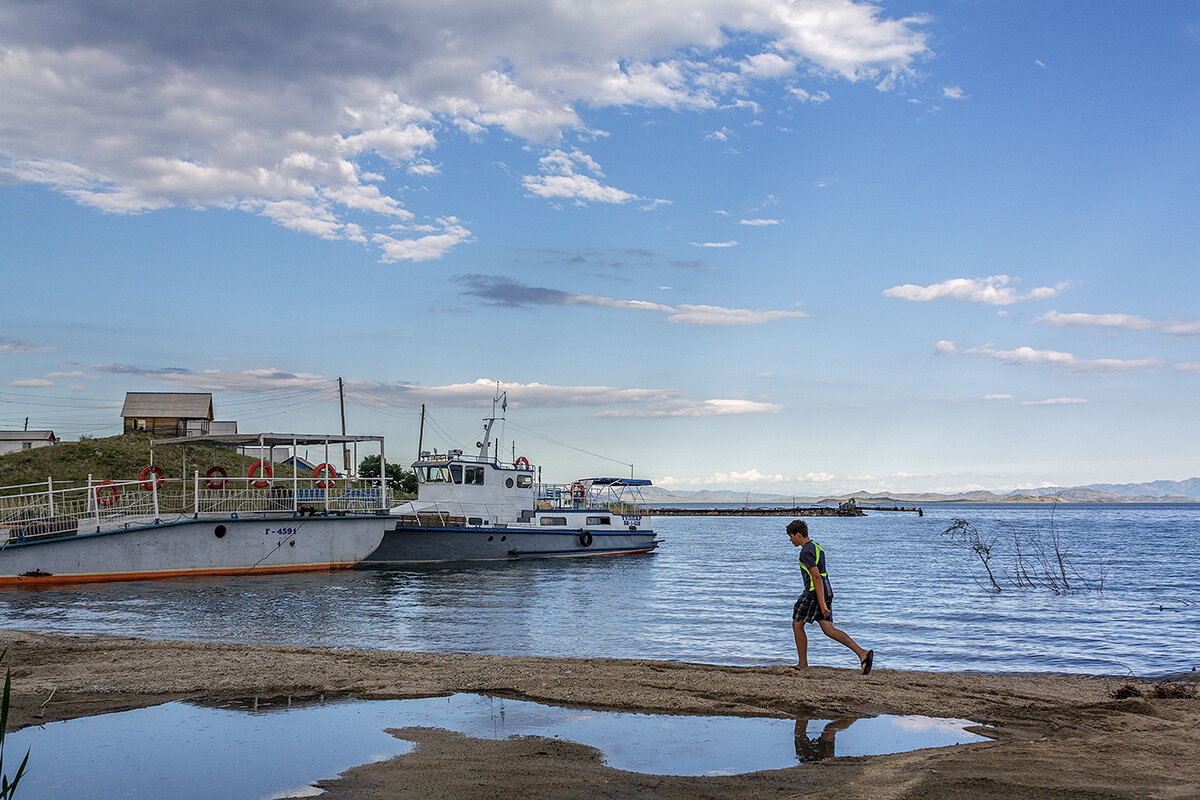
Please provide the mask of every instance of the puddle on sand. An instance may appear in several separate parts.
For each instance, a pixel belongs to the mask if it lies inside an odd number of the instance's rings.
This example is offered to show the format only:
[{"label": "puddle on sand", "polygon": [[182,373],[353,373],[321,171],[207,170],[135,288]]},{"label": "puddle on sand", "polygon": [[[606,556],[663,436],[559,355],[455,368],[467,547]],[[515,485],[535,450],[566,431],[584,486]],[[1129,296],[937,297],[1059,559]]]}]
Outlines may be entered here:
[{"label": "puddle on sand", "polygon": [[436,727],[490,740],[533,735],[585,743],[600,750],[608,767],[629,771],[671,775],[721,775],[780,768],[836,756],[874,755],[987,740],[963,729],[970,721],[912,716],[830,720],[655,715],[567,708],[479,695],[459,694],[447,697],[383,701],[341,700],[301,705],[227,704],[217,709],[184,702],[48,724],[8,734],[5,755],[31,750],[28,772],[20,784],[21,798],[220,798],[255,800],[313,795],[312,782],[333,777],[352,766],[383,760],[411,751],[413,745],[384,732],[385,728]]}]

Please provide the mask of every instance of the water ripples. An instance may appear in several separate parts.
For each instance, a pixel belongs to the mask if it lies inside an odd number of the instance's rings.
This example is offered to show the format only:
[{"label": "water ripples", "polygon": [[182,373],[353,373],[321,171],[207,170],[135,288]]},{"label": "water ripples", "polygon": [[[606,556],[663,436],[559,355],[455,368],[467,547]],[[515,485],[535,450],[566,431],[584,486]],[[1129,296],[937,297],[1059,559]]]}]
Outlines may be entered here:
[{"label": "water ripples", "polygon": [[[617,558],[540,561],[306,575],[143,582],[0,592],[0,625],[53,632],[118,634],[156,638],[428,651],[671,659],[730,664],[792,664],[790,609],[803,582],[793,549],[783,532],[785,518],[657,518],[656,529],[667,541],[656,555]],[[1200,664],[1194,641],[1200,606],[1194,584],[1200,547],[1200,506],[1029,506],[927,506],[925,515],[873,513],[866,517],[811,519],[812,536],[826,549],[835,595],[835,621],[861,644],[876,649],[878,667],[993,672],[1051,671],[1151,675],[1190,670]],[[997,539],[996,553],[1010,553],[1013,537],[1047,536],[1052,527],[1085,577],[1107,563],[1106,591],[1056,595],[1044,590],[985,591],[986,578],[971,553],[939,534],[958,516]],[[854,667],[853,655],[811,629],[810,663]],[[992,566],[1004,570],[1010,563],[998,554]]]}]

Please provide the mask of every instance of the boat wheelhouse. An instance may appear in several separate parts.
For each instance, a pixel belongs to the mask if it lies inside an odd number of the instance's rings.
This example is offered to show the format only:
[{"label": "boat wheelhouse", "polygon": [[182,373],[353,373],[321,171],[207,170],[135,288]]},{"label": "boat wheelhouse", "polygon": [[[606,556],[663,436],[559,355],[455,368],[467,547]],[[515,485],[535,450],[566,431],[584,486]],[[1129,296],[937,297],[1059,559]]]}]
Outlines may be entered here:
[{"label": "boat wheelhouse", "polygon": [[540,482],[537,468],[524,457],[504,462],[492,454],[491,431],[497,417],[485,419],[485,432],[477,456],[455,449],[445,453],[423,452],[412,465],[418,481],[418,498],[390,509],[396,524],[386,532],[380,547],[359,566],[366,567],[431,562],[494,560],[546,557],[641,554],[652,552],[658,544],[650,517],[641,513],[641,488],[651,484],[650,480],[606,477],[584,478],[568,484],[548,485]]}]

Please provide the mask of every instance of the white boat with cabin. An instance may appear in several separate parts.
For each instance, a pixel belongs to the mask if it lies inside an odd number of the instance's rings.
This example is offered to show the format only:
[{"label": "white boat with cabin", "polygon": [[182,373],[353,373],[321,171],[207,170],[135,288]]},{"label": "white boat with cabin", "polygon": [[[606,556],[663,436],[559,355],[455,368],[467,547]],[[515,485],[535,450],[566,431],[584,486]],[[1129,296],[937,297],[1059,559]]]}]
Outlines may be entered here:
[{"label": "white boat with cabin", "polygon": [[535,558],[643,554],[652,552],[659,545],[649,516],[642,514],[640,488],[651,484],[650,480],[606,477],[584,478],[565,485],[540,484],[535,467],[524,457],[502,462],[492,447],[492,428],[497,419],[494,408],[492,417],[485,419],[485,432],[477,455],[465,455],[461,449],[445,453],[423,452],[412,465],[418,481],[418,499],[393,507],[390,512],[396,523],[387,530],[378,549],[357,566],[361,568],[436,562],[508,560]]},{"label": "white boat with cabin", "polygon": [[[70,483],[54,482],[0,489],[0,587],[217,575],[269,574],[344,569],[358,563],[380,546],[388,510],[382,437],[262,433],[190,436],[152,442],[151,464],[134,480],[92,480]],[[311,476],[274,479],[271,458],[257,460],[241,478],[227,476],[224,468],[215,466],[206,473],[170,478],[153,461],[153,446],[216,445],[257,449],[268,454],[278,447],[289,448],[294,460],[299,447],[324,446],[326,458]],[[338,475],[329,458],[329,445],[357,450],[358,443],[377,443],[381,465],[380,478],[367,481]]]}]

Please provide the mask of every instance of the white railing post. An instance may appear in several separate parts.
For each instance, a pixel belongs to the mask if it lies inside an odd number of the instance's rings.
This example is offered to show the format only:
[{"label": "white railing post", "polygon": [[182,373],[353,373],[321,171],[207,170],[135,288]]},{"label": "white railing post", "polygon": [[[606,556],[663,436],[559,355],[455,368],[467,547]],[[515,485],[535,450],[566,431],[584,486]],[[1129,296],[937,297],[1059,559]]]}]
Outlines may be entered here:
[{"label": "white railing post", "polygon": [[53,481],[52,477],[48,477],[48,504],[49,516],[52,520],[55,515],[54,509],[53,490]]},{"label": "white railing post", "polygon": [[87,482],[87,508],[91,511],[94,507],[97,529],[100,525],[100,507],[96,497],[93,485],[93,477],[89,472]]},{"label": "white railing post", "polygon": [[198,470],[194,470],[194,514],[198,517],[199,509],[199,474]]},{"label": "white railing post", "polygon": [[158,520],[159,516],[158,482],[155,478],[153,472],[151,472],[151,487],[153,502],[153,510],[155,519]]}]

